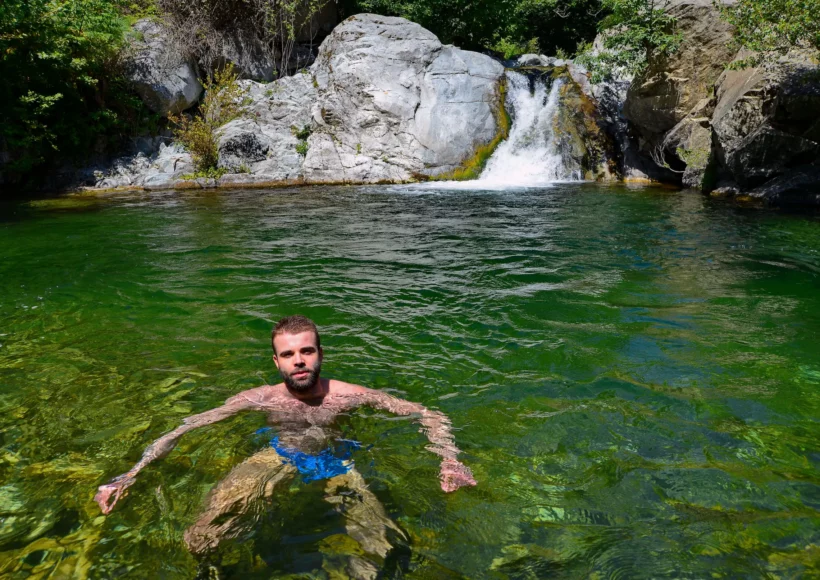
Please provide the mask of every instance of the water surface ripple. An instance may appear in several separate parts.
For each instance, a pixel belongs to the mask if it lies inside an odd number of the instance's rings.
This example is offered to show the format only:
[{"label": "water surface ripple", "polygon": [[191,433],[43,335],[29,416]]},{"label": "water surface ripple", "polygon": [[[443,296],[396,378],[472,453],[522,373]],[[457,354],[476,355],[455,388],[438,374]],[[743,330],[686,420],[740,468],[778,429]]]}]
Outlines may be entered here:
[{"label": "water surface ripple", "polygon": [[[92,500],[96,486],[131,466],[147,444],[189,415],[213,407],[239,390],[276,380],[269,349],[270,325],[281,316],[299,312],[314,318],[323,330],[326,375],[384,389],[448,413],[479,486],[445,496],[437,486],[437,463],[414,424],[364,410],[343,419],[342,431],[370,447],[356,456],[356,464],[392,517],[411,537],[407,578],[610,578],[807,577],[820,574],[820,347],[820,223],[818,219],[727,207],[693,194],[562,183],[546,188],[486,192],[397,187],[303,189],[241,192],[144,193],[5,204],[0,210],[0,576],[9,578],[128,577],[191,578],[198,566],[181,541],[211,486],[263,444],[252,436],[266,419],[252,412],[187,435],[171,455],[147,469],[114,514],[103,518]],[[322,484],[295,484],[264,510],[254,534],[222,546],[225,577],[334,577],[340,555],[353,549],[340,520],[322,501]]]}]

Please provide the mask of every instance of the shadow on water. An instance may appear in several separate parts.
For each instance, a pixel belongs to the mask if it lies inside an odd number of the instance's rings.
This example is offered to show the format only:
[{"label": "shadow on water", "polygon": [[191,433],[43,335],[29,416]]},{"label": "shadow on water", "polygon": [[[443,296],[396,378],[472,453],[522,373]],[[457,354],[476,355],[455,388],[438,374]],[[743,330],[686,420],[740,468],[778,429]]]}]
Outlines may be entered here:
[{"label": "shadow on water", "polygon": [[[96,486],[133,465],[147,444],[191,414],[214,407],[238,391],[276,380],[268,349],[271,323],[294,311],[313,317],[322,329],[326,374],[398,394],[446,412],[479,486],[445,495],[438,489],[436,461],[414,423],[362,409],[341,420],[342,434],[372,447],[354,456],[358,470],[410,542],[381,565],[412,578],[669,577],[808,577],[820,573],[820,462],[819,435],[820,228],[815,217],[741,209],[685,192],[557,183],[549,188],[478,192],[388,187],[128,194],[27,202],[2,209],[0,280],[0,577],[193,577],[201,564],[186,551],[182,533],[195,521],[211,488],[262,445],[251,436],[266,424],[264,415],[248,413],[187,434],[172,454],[147,468],[114,513],[104,518],[92,500]],[[218,563],[226,577],[335,577],[362,551],[321,497],[321,485],[295,482],[259,511],[259,524],[247,535],[221,545]]]}]

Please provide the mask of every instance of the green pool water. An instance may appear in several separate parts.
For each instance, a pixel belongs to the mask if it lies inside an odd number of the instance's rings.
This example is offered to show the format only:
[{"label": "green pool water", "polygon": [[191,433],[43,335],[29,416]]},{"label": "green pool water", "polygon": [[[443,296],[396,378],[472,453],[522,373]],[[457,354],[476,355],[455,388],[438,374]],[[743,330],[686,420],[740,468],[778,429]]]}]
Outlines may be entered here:
[{"label": "green pool water", "polygon": [[[147,468],[114,513],[104,518],[92,499],[97,486],[129,468],[152,440],[181,423],[183,417],[216,406],[237,391],[278,380],[270,358],[270,328],[279,317],[298,312],[321,325],[326,375],[389,391],[447,413],[479,486],[445,495],[437,485],[437,461],[415,423],[364,409],[340,420],[341,430],[365,445],[355,456],[356,465],[393,519],[411,537],[389,575],[411,578],[792,578],[820,576],[820,219],[731,207],[695,195],[664,190],[566,184],[544,189],[492,192],[399,188],[331,188],[235,192],[139,193],[3,204],[0,214],[0,578],[192,578],[200,565],[185,549],[182,533],[195,520],[209,490],[236,465],[265,444],[252,434],[266,423],[262,414],[249,413],[188,434],[172,454]],[[359,549],[322,498],[322,484],[296,481],[271,503],[252,536],[221,545],[221,575],[228,578],[342,578],[344,558]]]}]

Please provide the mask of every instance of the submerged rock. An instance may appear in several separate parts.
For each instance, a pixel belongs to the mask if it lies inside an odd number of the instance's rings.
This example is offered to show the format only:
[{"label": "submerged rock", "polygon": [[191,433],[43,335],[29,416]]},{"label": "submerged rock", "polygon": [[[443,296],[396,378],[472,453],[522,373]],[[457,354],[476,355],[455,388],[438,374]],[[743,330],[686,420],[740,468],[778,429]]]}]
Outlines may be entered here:
[{"label": "submerged rock", "polygon": [[150,19],[142,19],[133,25],[133,39],[126,53],[125,74],[139,96],[151,110],[164,116],[181,112],[195,104],[201,95],[203,88],[198,79],[196,69],[193,63],[178,53],[167,41],[160,24]]}]

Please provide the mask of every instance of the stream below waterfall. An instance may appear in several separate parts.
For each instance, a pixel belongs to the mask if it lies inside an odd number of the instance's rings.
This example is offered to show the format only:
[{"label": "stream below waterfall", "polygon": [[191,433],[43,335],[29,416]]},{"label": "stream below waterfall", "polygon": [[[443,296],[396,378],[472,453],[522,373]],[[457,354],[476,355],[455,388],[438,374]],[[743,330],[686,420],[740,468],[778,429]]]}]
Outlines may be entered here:
[{"label": "stream below waterfall", "polygon": [[[319,323],[325,355],[323,374],[381,389],[446,413],[478,486],[444,495],[438,484],[438,463],[417,423],[361,408],[338,421],[342,435],[363,445],[352,457],[369,488],[405,536],[388,559],[371,561],[388,577],[435,578],[817,578],[820,540],[820,222],[815,218],[731,208],[696,193],[560,182],[547,186],[488,191],[373,186],[234,191],[145,192],[68,197],[0,206],[0,578],[192,578],[203,564],[185,548],[184,532],[198,517],[211,489],[235,467],[264,447],[265,415],[251,411],[188,433],[171,454],[146,468],[112,514],[103,517],[92,499],[97,486],[132,466],[147,445],[190,415],[215,407],[238,391],[278,380],[270,352],[270,327],[281,316],[302,312]],[[249,534],[224,540],[213,560],[223,578],[341,578],[362,549],[325,497],[325,483],[294,479],[269,501],[255,502]]]}]

